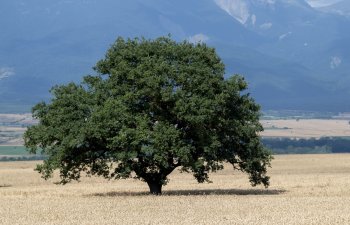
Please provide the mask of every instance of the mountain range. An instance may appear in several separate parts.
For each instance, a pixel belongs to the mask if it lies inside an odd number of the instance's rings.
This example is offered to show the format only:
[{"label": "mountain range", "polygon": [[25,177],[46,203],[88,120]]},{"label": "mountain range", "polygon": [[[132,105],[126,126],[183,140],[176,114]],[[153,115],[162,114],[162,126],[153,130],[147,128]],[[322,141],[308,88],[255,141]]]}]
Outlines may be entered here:
[{"label": "mountain range", "polygon": [[264,110],[272,109],[277,110],[288,109],[322,111],[350,111],[350,51],[350,1],[340,0],[190,0],[132,0],[128,1],[116,0],[58,0],[54,1],[36,0],[29,1],[21,0],[13,0],[0,2],[0,112],[10,105],[15,109],[26,111],[36,102],[49,99],[49,88],[56,84],[63,84],[71,81],[78,82],[85,74],[94,74],[92,68],[99,59],[103,58],[106,51],[119,35],[126,38],[140,37],[153,38],[170,34],[177,41],[204,42],[210,46],[215,47],[226,66],[227,77],[233,74],[243,74],[249,85],[249,91]]}]

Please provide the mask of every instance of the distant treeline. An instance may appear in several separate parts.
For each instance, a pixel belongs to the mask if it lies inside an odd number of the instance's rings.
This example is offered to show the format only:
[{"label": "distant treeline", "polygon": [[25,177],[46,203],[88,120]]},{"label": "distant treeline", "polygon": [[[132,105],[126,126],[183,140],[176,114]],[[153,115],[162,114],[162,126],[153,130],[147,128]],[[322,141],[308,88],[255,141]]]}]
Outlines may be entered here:
[{"label": "distant treeline", "polygon": [[1,156],[0,154],[0,162],[11,161],[28,161],[43,160],[47,158],[46,156],[38,155],[34,155],[18,156],[14,155],[16,156]]},{"label": "distant treeline", "polygon": [[350,153],[350,137],[326,137],[322,138],[297,139],[289,138],[263,138],[263,142],[265,146],[271,150],[275,154],[292,154],[296,153],[300,154],[317,153]]}]

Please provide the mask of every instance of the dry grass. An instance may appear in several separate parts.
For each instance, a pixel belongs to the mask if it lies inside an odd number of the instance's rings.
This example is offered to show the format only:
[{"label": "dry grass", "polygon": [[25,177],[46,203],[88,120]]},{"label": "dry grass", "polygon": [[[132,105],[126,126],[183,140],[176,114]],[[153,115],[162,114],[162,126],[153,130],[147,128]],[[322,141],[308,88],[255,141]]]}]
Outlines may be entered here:
[{"label": "dry grass", "polygon": [[315,137],[316,138],[328,136],[337,136],[339,137],[350,136],[350,125],[348,120],[334,119],[303,119],[297,120],[288,119],[284,120],[262,120],[261,122],[266,130],[262,134],[262,136],[269,137],[287,137],[304,138],[308,138]]},{"label": "dry grass", "polygon": [[176,172],[170,176],[170,182],[164,189],[164,195],[157,197],[148,195],[146,184],[135,180],[108,181],[97,178],[85,179],[81,182],[60,186],[44,181],[33,169],[35,162],[0,163],[0,224],[130,224],[350,224],[350,155],[300,155],[276,156],[273,162],[273,168],[268,172],[271,176],[271,187],[267,189],[250,187],[246,175],[237,172],[233,173],[229,167],[220,173],[212,174],[213,184],[197,184],[191,175]]}]

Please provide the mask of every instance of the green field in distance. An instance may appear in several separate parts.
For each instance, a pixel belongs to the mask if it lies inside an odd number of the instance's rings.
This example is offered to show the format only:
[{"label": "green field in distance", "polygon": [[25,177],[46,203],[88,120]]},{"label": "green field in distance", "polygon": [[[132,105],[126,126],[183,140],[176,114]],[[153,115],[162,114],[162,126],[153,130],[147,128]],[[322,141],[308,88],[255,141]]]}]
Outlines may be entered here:
[{"label": "green field in distance", "polygon": [[25,147],[23,146],[0,146],[0,155],[29,155],[29,153],[27,152]]}]

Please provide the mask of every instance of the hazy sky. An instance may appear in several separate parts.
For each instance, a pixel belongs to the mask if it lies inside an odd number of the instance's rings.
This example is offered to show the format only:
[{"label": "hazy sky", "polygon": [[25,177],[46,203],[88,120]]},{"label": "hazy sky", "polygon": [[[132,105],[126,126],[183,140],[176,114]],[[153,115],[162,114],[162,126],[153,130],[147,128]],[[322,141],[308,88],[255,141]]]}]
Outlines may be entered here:
[{"label": "hazy sky", "polygon": [[327,6],[341,1],[343,0],[307,0],[307,1],[311,6],[316,7],[317,7]]}]

